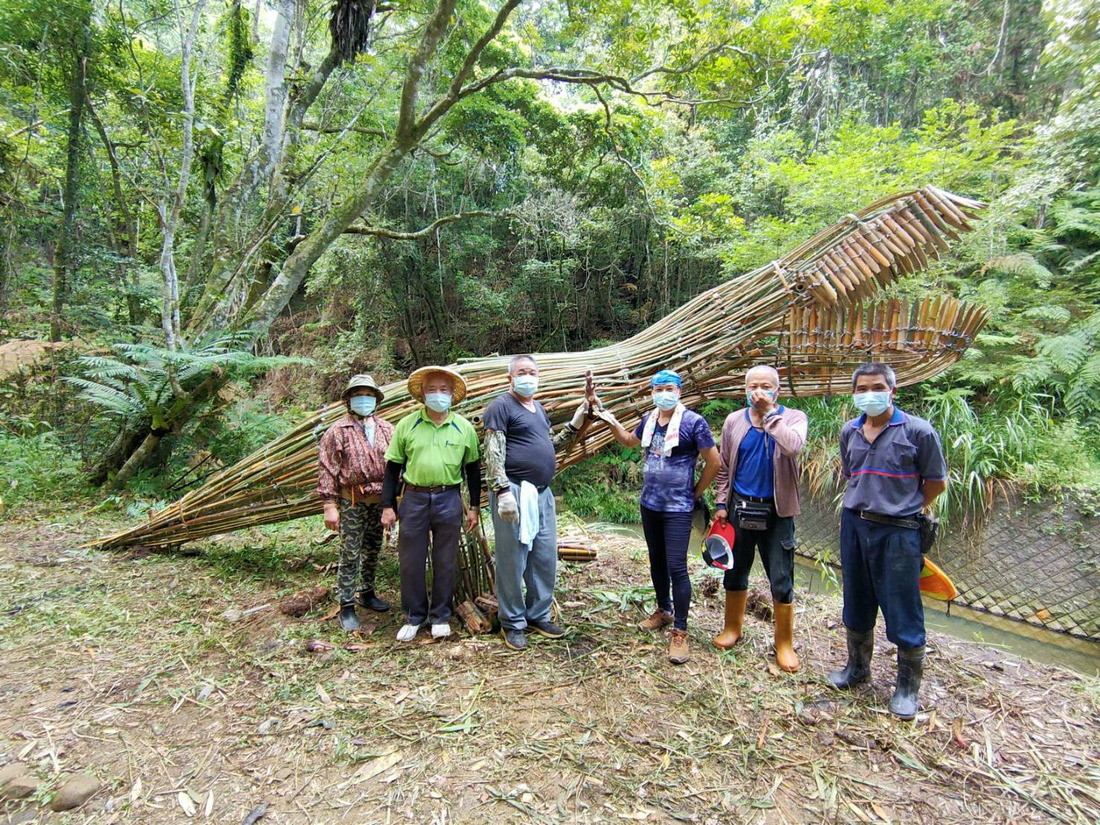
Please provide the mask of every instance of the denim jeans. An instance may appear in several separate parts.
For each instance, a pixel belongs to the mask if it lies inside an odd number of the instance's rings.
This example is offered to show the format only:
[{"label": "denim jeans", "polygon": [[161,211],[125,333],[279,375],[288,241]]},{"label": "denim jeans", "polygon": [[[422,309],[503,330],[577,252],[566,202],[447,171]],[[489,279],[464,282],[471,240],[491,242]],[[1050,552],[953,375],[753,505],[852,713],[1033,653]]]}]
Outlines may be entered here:
[{"label": "denim jeans", "polygon": [[845,508],[842,513],[840,538],[843,579],[843,621],[846,627],[859,633],[874,629],[878,610],[882,610],[888,639],[903,650],[925,645],[924,613],[919,588],[919,578],[923,563],[918,530],[863,520],[856,511]]},{"label": "denim jeans", "polygon": [[658,607],[663,611],[674,613],[674,628],[686,630],[691,598],[691,586],[687,563],[687,552],[691,531],[691,512],[665,512],[652,510],[641,506],[641,521],[648,549],[651,575]]},{"label": "denim jeans", "polygon": [[[521,631],[529,624],[549,620],[556,579],[557,558],[556,506],[552,490],[548,487],[539,494],[539,529],[530,546],[520,545],[519,540],[520,524],[502,520],[497,512],[497,497],[495,492],[490,492],[489,503],[493,521],[495,541],[495,573],[498,616],[502,627]],[[520,497],[520,485],[509,483],[510,489],[518,504]]]}]

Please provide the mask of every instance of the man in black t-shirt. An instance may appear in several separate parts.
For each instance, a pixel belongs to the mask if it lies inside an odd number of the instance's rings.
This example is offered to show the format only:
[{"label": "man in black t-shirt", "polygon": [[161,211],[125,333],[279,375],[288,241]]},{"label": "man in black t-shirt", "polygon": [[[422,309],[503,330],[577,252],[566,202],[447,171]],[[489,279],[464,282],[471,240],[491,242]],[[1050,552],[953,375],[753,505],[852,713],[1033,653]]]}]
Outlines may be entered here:
[{"label": "man in black t-shirt", "polygon": [[539,368],[533,357],[520,354],[509,361],[509,391],[493,400],[484,412],[486,473],[495,538],[496,593],[502,633],[506,646],[517,651],[526,648],[525,630],[529,628],[548,638],[560,638],[565,632],[550,619],[556,577],[557,545],[555,500],[550,487],[556,468],[555,448],[570,441],[583,424],[588,408],[582,402],[570,423],[553,435],[548,414],[534,397],[538,387]]}]

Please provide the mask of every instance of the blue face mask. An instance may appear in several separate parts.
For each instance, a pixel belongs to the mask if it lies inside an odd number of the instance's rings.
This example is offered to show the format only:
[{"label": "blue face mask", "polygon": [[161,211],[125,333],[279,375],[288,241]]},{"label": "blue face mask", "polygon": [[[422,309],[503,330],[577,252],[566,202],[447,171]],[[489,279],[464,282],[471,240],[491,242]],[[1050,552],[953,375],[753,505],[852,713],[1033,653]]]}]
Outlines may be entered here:
[{"label": "blue face mask", "polygon": [[517,394],[525,398],[530,398],[536,393],[538,386],[538,377],[533,375],[518,375],[513,378],[513,388]]},{"label": "blue face mask", "polygon": [[656,407],[663,411],[668,411],[674,409],[679,401],[679,397],[677,393],[668,391],[653,392],[653,400]]},{"label": "blue face mask", "polygon": [[425,393],[425,403],[428,408],[438,413],[446,413],[449,409],[451,405],[452,397],[450,393]]},{"label": "blue face mask", "polygon": [[[746,398],[747,406],[752,406],[752,395],[753,391],[746,391]],[[773,402],[774,402],[778,395],[778,390],[774,391],[769,393],[769,394]]]},{"label": "blue face mask", "polygon": [[857,409],[869,416],[876,416],[885,412],[890,407],[890,392],[886,391],[868,391],[870,392],[855,393],[853,396],[853,402]]},{"label": "blue face mask", "polygon": [[349,401],[349,407],[352,413],[365,417],[370,416],[375,410],[377,404],[377,400],[373,395],[353,396]]}]

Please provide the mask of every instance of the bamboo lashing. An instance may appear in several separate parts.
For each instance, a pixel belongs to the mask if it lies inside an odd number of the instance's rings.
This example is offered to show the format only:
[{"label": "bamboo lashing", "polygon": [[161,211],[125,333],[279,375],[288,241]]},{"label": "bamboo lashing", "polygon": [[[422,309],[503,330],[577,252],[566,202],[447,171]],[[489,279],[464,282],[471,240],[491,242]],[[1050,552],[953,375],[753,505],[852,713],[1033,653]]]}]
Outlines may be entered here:
[{"label": "bamboo lashing", "polygon": [[[785,392],[799,397],[847,391],[852,368],[869,358],[887,361],[894,367],[900,384],[910,384],[936,375],[959,357],[986,321],[985,310],[945,297],[870,303],[866,300],[902,275],[922,269],[962,232],[967,231],[983,204],[931,187],[887,197],[827,228],[776,261],[707,290],[627,341],[583,352],[540,354],[540,398],[556,426],[568,420],[583,397],[585,371],[591,370],[602,400],[625,426],[637,421],[649,404],[647,379],[661,368],[674,368],[686,377],[682,397],[688,407],[708,398],[741,394],[744,370],[756,363],[771,363],[779,370]],[[344,413],[343,403],[334,403],[136,526],[98,540],[98,547],[177,544],[243,528],[293,519],[321,512],[321,500],[315,496],[317,451],[314,430],[329,425]],[[456,410],[479,426],[484,406],[506,388],[507,356],[491,356],[451,365],[467,379],[468,397]],[[462,545],[468,568],[458,590],[473,595],[491,591],[492,557],[483,535]],[[559,469],[575,464],[614,441],[607,426],[595,426],[557,459]],[[393,422],[418,408],[402,380],[382,387],[386,397],[377,414]]]}]

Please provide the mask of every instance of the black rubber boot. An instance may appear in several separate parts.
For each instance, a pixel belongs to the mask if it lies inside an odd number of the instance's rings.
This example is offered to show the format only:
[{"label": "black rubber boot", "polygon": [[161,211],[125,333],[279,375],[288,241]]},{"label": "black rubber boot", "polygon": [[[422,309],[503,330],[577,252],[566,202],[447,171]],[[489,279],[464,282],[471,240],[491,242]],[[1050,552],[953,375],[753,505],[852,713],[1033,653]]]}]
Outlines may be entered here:
[{"label": "black rubber boot", "polygon": [[846,628],[847,636],[848,662],[842,670],[832,672],[828,676],[831,683],[836,687],[842,689],[848,689],[866,681],[870,678],[870,666],[874,643],[874,634],[873,630],[863,632],[855,631]]},{"label": "black rubber boot", "polygon": [[919,708],[918,695],[922,680],[925,646],[902,650],[900,647],[897,652],[897,675],[896,688],[889,705],[891,712],[903,720],[910,720],[915,717]]},{"label": "black rubber boot", "polygon": [[360,622],[355,611],[355,605],[351,602],[341,603],[341,607],[339,615],[339,621],[341,626],[345,631],[350,632],[357,631],[360,627]]},{"label": "black rubber boot", "polygon": [[357,597],[358,604],[376,612],[386,612],[391,608],[391,604],[377,597],[373,590],[361,590]]}]

